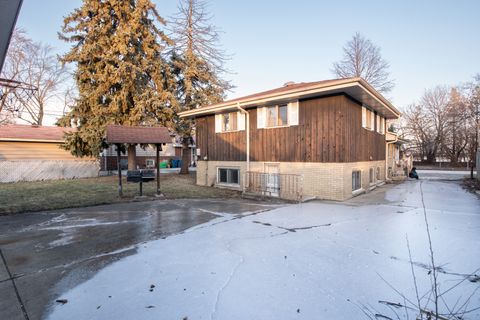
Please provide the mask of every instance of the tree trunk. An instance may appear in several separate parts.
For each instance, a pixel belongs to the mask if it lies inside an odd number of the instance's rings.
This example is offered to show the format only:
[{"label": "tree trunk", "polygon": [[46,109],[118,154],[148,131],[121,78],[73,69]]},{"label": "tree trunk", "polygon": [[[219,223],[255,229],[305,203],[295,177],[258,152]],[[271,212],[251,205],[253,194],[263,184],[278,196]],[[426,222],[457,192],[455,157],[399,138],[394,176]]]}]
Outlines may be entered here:
[{"label": "tree trunk", "polygon": [[191,150],[188,145],[189,144],[183,144],[182,153],[182,157],[180,174],[188,174],[189,172],[189,168],[191,156]]},{"label": "tree trunk", "polygon": [[130,144],[129,146],[128,144],[128,170],[135,170],[137,169],[136,156],[136,145],[134,145]]},{"label": "tree trunk", "polygon": [[429,153],[427,154],[427,158],[425,162],[428,164],[434,164],[436,160],[436,158],[435,154]]}]

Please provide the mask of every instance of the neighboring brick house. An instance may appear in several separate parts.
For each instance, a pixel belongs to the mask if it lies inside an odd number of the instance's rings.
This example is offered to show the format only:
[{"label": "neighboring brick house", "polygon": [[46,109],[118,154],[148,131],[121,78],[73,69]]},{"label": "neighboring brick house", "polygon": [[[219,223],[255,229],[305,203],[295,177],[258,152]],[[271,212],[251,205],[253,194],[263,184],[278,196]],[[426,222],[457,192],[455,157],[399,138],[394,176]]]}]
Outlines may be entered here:
[{"label": "neighboring brick house", "polygon": [[[160,151],[160,162],[166,162],[170,163],[170,160],[180,160],[182,157],[182,145],[178,136],[172,135],[172,142],[162,147],[162,151]],[[140,145],[136,145],[136,163],[139,168],[156,168],[155,160],[156,154],[156,149],[151,146],[147,146],[143,149]],[[117,154],[115,145],[112,145],[103,151],[100,158],[101,171],[113,171],[117,170]],[[121,157],[121,168],[127,170],[128,158],[126,152]],[[191,164],[196,166],[195,145],[190,146],[192,155]]]},{"label": "neighboring brick house", "polygon": [[64,141],[64,134],[75,129],[67,128],[43,126],[19,125],[4,125],[0,127],[0,182],[10,182],[44,180],[65,179],[92,177],[98,176],[99,168],[97,159],[91,158],[76,158],[69,152],[59,147]]},{"label": "neighboring brick house", "polygon": [[313,197],[321,199],[344,200],[374,187],[386,179],[386,119],[398,119],[400,112],[385,98],[361,78],[353,78],[305,83],[288,83],[283,87],[181,113],[181,117],[195,118],[197,139],[197,184],[210,186],[227,187],[287,198],[308,198]]}]

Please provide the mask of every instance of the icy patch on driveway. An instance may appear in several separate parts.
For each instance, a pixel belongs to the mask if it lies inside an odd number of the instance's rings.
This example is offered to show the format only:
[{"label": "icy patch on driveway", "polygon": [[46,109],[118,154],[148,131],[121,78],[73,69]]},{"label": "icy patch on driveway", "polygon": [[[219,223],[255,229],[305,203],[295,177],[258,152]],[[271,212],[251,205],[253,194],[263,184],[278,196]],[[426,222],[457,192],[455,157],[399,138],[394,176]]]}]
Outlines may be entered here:
[{"label": "icy patch on driveway", "polygon": [[[148,243],[138,248],[138,253],[123,259],[105,268],[93,278],[63,295],[70,302],[55,307],[48,319],[184,319],[344,319],[359,319],[362,305],[371,305],[379,309],[378,300],[404,302],[380,277],[384,278],[399,291],[414,299],[414,292],[405,237],[408,233],[421,294],[429,290],[428,269],[428,247],[419,192],[420,182],[409,182],[396,186],[387,193],[388,205],[357,206],[318,202],[287,206],[263,213],[241,217],[223,216],[178,235]],[[449,273],[467,274],[480,267],[480,257],[477,253],[480,242],[480,202],[453,183],[423,182],[422,186],[431,228],[436,261],[443,271],[441,275],[442,286],[448,287],[457,276]],[[460,292],[467,292],[478,284],[466,281],[444,298],[455,303],[454,295]],[[472,315],[472,319],[480,317],[478,313]],[[480,301],[478,295],[472,300]]]}]

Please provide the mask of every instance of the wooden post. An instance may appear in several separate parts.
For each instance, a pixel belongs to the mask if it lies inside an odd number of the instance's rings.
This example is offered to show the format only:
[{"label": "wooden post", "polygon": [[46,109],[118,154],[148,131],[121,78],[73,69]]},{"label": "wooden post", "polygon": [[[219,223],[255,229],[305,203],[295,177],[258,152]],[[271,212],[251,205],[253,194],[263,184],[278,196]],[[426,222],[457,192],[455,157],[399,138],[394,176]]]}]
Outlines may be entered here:
[{"label": "wooden post", "polygon": [[117,150],[117,160],[118,178],[118,187],[119,197],[121,197],[123,196],[122,183],[122,177],[120,159],[121,161],[121,151],[120,144],[116,144]]},{"label": "wooden post", "polygon": [[156,194],[158,197],[161,193],[160,190],[160,167],[159,154],[161,149],[161,145],[160,144],[156,144],[156,174],[157,186],[157,190]]}]

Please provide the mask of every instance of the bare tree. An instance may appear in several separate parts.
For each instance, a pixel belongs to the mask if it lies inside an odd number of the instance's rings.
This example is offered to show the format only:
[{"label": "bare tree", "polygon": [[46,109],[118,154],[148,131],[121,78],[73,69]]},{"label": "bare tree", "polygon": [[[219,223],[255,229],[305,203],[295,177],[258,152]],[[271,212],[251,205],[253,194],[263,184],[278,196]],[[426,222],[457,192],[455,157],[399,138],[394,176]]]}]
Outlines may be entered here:
[{"label": "bare tree", "polygon": [[65,67],[59,63],[50,46],[40,43],[36,43],[27,37],[25,32],[20,29],[16,29],[12,37],[11,45],[8,50],[4,69],[2,77],[11,83],[16,84],[5,88],[0,101],[0,112],[6,112],[31,124],[42,125],[43,120],[45,113],[45,107],[48,101],[59,94],[59,85],[66,80],[68,74]]},{"label": "bare tree", "polygon": [[337,77],[341,78],[360,77],[364,79],[368,82],[380,92],[387,93],[393,89],[394,85],[394,81],[390,79],[389,63],[381,57],[381,49],[364,36],[357,32],[349,42],[343,47],[344,55],[342,60],[334,63],[332,71]]},{"label": "bare tree", "polygon": [[408,107],[404,114],[405,127],[403,129],[406,135],[406,138],[412,140],[412,147],[417,156],[428,163],[434,163],[442,148],[446,134],[449,115],[450,97],[448,87],[438,86],[430,90],[426,90],[421,99],[419,104],[415,104]]},{"label": "bare tree", "polygon": [[19,109],[21,109],[21,105],[15,97],[14,92],[17,91],[17,95],[24,95],[24,99],[27,100],[32,91],[27,86],[18,80],[24,78],[24,74],[26,69],[25,64],[29,47],[33,45],[33,42],[26,36],[26,32],[22,29],[16,28],[12,35],[7,54],[4,66],[0,75],[1,80],[0,89],[0,112],[1,118],[0,123],[7,122],[12,122]]},{"label": "bare tree", "polygon": [[[172,65],[177,81],[176,95],[180,104],[179,111],[185,111],[222,101],[226,91],[232,87],[230,83],[222,79],[222,75],[227,72],[224,66],[228,57],[219,44],[219,31],[211,22],[212,17],[207,10],[207,3],[201,0],[181,0],[179,6],[177,14],[170,21],[172,36],[175,42],[175,46],[171,56]],[[188,165],[190,161],[190,146],[193,141],[193,121],[176,118],[176,130],[179,134],[183,144],[181,173],[188,173]]]},{"label": "bare tree", "polygon": [[67,76],[66,68],[58,62],[56,56],[52,54],[52,47],[40,43],[36,43],[29,47],[28,57],[26,61],[26,69],[22,81],[36,88],[30,100],[23,100],[22,96],[16,95],[16,97],[21,103],[23,108],[20,111],[19,117],[27,122],[38,125],[42,125],[45,111],[45,107],[48,101],[59,94],[59,84],[65,81]]},{"label": "bare tree", "polygon": [[457,164],[461,156],[463,155],[468,142],[468,129],[467,122],[468,118],[467,111],[467,106],[465,98],[457,88],[452,88],[450,94],[447,112],[446,128],[445,136],[442,142],[442,150],[445,156],[449,159],[452,164]]}]

